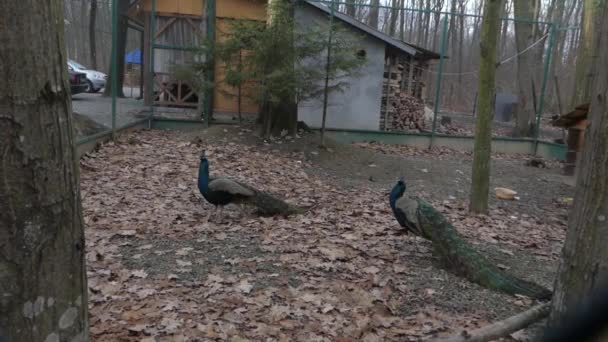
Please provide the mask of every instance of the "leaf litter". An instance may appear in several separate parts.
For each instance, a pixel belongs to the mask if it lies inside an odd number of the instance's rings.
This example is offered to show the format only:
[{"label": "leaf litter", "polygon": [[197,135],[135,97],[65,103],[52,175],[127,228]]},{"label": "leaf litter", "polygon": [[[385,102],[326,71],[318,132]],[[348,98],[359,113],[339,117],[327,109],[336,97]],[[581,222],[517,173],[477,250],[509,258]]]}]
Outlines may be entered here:
[{"label": "leaf litter", "polygon": [[[90,294],[91,335],[94,341],[205,341],[210,340],[415,341],[433,336],[443,336],[465,329],[473,329],[531,306],[534,302],[489,291],[443,271],[432,256],[429,243],[401,233],[387,203],[386,188],[363,186],[349,188],[311,171],[318,166],[302,152],[285,152],[268,147],[219,139],[215,142],[189,141],[180,132],[140,131],[123,137],[82,158],[81,190],[87,230],[87,270]],[[494,208],[489,216],[470,216],[463,201],[454,198],[441,200],[429,198],[430,202],[449,218],[464,236],[506,268],[524,273],[555,265],[564,235],[565,224],[558,220],[544,220],[504,208]],[[225,208],[221,222],[206,221],[215,209],[201,198],[196,185],[200,151],[204,148],[210,158],[211,174],[230,176],[310,210],[304,214],[287,218],[259,218],[249,210],[232,205]],[[525,262],[509,260],[523,252],[531,255]],[[548,285],[545,271],[535,280]]]}]

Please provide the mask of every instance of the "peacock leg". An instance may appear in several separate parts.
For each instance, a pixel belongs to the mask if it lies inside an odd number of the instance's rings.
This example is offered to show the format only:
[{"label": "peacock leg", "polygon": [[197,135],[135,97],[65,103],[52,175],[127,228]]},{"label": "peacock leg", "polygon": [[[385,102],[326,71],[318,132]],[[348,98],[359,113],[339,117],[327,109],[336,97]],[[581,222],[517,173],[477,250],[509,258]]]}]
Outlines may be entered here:
[{"label": "peacock leg", "polygon": [[219,223],[222,223],[223,222],[224,214],[224,206],[221,206],[219,210],[220,219]]},{"label": "peacock leg", "polygon": [[413,234],[414,246],[414,247],[416,254],[420,254],[420,252],[418,240],[418,236],[414,235]]}]

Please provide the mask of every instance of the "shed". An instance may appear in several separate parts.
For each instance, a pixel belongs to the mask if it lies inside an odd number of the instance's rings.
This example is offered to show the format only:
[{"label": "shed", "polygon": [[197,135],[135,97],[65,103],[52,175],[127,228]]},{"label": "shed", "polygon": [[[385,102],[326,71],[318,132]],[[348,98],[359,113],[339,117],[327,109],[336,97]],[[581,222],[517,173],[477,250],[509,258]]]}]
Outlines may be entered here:
[{"label": "shed", "polygon": [[[343,92],[329,93],[326,127],[336,129],[387,130],[391,128],[391,97],[406,94],[420,99],[424,91],[424,75],[431,61],[440,58],[439,54],[417,46],[398,40],[347,15],[336,11],[333,15],[335,20],[341,22],[354,35],[361,37],[361,53],[366,56],[366,62],[358,76],[347,80],[349,87]],[[305,0],[299,1],[295,9],[295,24],[303,29],[312,25],[321,25],[329,27],[330,8],[320,3]],[[298,104],[298,119],[313,127],[320,127],[322,122],[322,114],[323,98],[304,101]]]},{"label": "shed", "polygon": [[[144,89],[149,89],[151,82],[154,87],[154,97],[147,93],[144,97],[146,104],[151,104],[152,100],[158,106],[197,107],[197,96],[188,82],[177,77],[175,73],[175,66],[188,64],[194,61],[196,57],[194,49],[200,47],[206,36],[207,16],[205,12],[206,0],[156,0],[154,34],[154,76],[151,81],[149,72],[144,73]],[[266,0],[210,0],[215,2],[215,18],[210,19],[215,23],[215,40],[221,40],[231,20],[251,20],[266,21]],[[131,6],[128,15],[144,24],[144,40],[143,67],[146,71],[150,70],[150,54],[152,18],[152,0],[136,0]],[[231,94],[236,95],[236,89],[232,89],[220,82],[213,92],[213,112],[238,112],[238,101]],[[241,108],[243,113],[258,113],[258,106],[247,98],[243,98]],[[221,63],[215,63],[215,79],[220,81],[224,78]]]},{"label": "shed", "polygon": [[576,165],[580,154],[583,150],[584,146],[584,139],[585,131],[589,124],[588,119],[588,115],[590,104],[586,103],[578,106],[572,111],[566,114],[554,117],[552,122],[553,126],[564,128],[568,130],[567,145],[566,160],[564,164],[564,173],[567,175],[575,175]]}]

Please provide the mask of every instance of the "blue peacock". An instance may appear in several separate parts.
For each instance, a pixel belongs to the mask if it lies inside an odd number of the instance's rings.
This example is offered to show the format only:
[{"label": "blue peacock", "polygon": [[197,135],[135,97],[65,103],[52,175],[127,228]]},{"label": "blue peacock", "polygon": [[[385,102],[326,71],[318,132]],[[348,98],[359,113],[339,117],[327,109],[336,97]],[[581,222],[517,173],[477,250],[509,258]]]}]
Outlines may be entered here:
[{"label": "blue peacock", "polygon": [[412,198],[405,194],[406,188],[405,179],[401,177],[390,193],[389,202],[397,222],[409,232],[431,241],[435,252],[439,256],[446,267],[456,273],[485,287],[515,295],[523,295],[538,299],[550,299],[553,293],[543,286],[515,277],[501,270],[497,267],[463,238],[448,220],[430,204],[420,199]]},{"label": "blue peacock", "polygon": [[225,177],[211,177],[209,171],[209,160],[203,150],[200,159],[198,178],[198,187],[205,200],[216,207],[216,212],[219,207],[221,216],[223,207],[229,204],[242,204],[256,207],[258,215],[269,216],[281,214],[286,215],[300,213],[299,209],[271,195],[261,191],[241,182]]}]

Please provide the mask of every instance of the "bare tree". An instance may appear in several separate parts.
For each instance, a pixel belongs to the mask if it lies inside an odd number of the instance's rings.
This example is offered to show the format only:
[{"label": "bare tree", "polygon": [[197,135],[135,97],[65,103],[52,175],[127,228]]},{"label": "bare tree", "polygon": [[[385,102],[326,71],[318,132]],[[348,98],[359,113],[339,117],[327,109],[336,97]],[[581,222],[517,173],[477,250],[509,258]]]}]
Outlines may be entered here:
[{"label": "bare tree", "polygon": [[480,53],[481,60],[479,73],[478,92],[478,112],[475,129],[474,157],[472,171],[472,182],[471,186],[469,210],[475,213],[487,213],[488,205],[491,148],[491,125],[493,113],[493,101],[495,85],[497,41],[500,25],[499,17],[501,6],[501,0],[485,0],[481,32]]},{"label": "bare tree", "polygon": [[534,108],[532,99],[534,86],[536,65],[539,61],[535,57],[533,50],[527,50],[535,41],[536,24],[530,22],[535,19],[536,8],[534,0],[523,0],[514,2],[516,44],[518,53],[517,58],[517,75],[519,102],[516,113],[516,126],[513,134],[516,136],[529,136],[533,135]]},{"label": "bare tree", "polygon": [[18,1],[0,1],[0,22],[7,24],[10,29],[0,29],[0,41],[4,42],[0,54],[0,76],[3,81],[0,85],[0,214],[0,291],[2,298],[0,309],[0,341],[85,341],[88,337],[87,292],[84,246],[84,228],[80,200],[78,166],[75,153],[70,96],[65,50],[61,2],[55,1],[22,0]]},{"label": "bare tree", "polygon": [[346,0],[346,14],[352,17],[355,17],[356,11],[355,0]]},{"label": "bare tree", "polygon": [[368,19],[368,25],[374,28],[378,28],[379,20],[379,0],[371,0],[371,4],[372,6],[370,9],[370,13]]},{"label": "bare tree", "polygon": [[[550,319],[550,324],[558,324],[567,309],[578,302],[584,302],[593,290],[604,288],[608,283],[608,231],[605,226],[608,215],[608,183],[605,176],[608,171],[608,105],[605,100],[608,96],[608,20],[593,21],[590,30],[598,42],[598,58],[590,62],[596,65],[592,88],[589,94],[591,102],[590,115],[590,126],[585,138],[585,148],[581,162],[577,183],[573,207],[569,216],[568,230],[555,288]],[[601,18],[608,17],[608,5],[604,2],[589,0],[584,5],[592,5],[596,15]]]},{"label": "bare tree", "polygon": [[95,70],[97,69],[97,64],[96,41],[96,28],[97,6],[97,0],[91,0],[90,8],[89,25],[89,33],[90,61],[91,68]]}]

